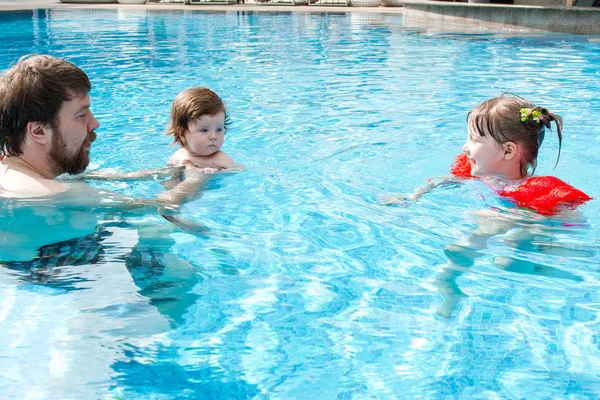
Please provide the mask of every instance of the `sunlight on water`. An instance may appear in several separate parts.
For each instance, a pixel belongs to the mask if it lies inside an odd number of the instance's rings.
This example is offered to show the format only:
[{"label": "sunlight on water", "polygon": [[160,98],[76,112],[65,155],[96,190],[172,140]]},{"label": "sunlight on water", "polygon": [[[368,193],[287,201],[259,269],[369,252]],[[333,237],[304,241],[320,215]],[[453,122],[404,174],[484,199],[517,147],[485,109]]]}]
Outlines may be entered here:
[{"label": "sunlight on water", "polygon": [[[531,398],[598,397],[600,390],[599,310],[599,207],[594,200],[573,214],[547,219],[514,208],[479,181],[435,191],[406,208],[377,205],[379,195],[411,192],[429,178],[445,175],[466,138],[466,113],[479,102],[509,90],[563,115],[565,123],[561,160],[554,170],[559,140],[549,133],[541,150],[537,175],[555,175],[597,198],[596,170],[600,162],[600,130],[596,121],[600,52],[592,37],[480,32],[456,33],[409,27],[396,15],[348,13],[312,14],[233,12],[159,12],[125,10],[58,10],[0,14],[0,70],[27,53],[48,53],[69,59],[88,72],[93,85],[92,108],[101,125],[91,153],[91,169],[114,168],[126,171],[162,167],[175,149],[164,134],[172,99],[184,89],[201,84],[212,88],[225,100],[233,123],[222,148],[248,170],[212,180],[202,198],[183,207],[183,218],[209,228],[200,235],[181,231],[150,209],[127,213],[106,207],[92,209],[65,203],[3,201],[0,213],[0,294],[0,345],[0,393],[2,398],[463,398]],[[94,182],[93,187],[151,199],[163,190],[158,181],[124,183]]]}]

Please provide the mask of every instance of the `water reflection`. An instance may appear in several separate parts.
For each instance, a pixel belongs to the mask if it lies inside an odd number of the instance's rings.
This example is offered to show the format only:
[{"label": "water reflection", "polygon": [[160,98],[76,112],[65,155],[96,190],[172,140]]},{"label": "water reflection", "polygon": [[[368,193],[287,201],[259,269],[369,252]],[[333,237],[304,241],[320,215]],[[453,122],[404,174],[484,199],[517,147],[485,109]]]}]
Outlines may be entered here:
[{"label": "water reflection", "polygon": [[[124,344],[152,348],[164,342],[166,334],[183,322],[186,311],[198,299],[192,288],[203,280],[202,269],[170,251],[175,242],[173,238],[176,229],[165,221],[147,212],[141,215],[94,210],[86,211],[37,200],[27,201],[3,200],[0,223],[0,292],[4,300],[0,313],[1,345],[6,349],[0,365],[2,379],[22,387],[28,382],[30,389],[42,393],[45,398],[96,398],[98,393],[108,390],[115,374],[113,365],[128,358],[124,350]],[[28,370],[34,363],[37,367],[34,380],[29,380]],[[46,385],[51,378],[55,385]]]}]

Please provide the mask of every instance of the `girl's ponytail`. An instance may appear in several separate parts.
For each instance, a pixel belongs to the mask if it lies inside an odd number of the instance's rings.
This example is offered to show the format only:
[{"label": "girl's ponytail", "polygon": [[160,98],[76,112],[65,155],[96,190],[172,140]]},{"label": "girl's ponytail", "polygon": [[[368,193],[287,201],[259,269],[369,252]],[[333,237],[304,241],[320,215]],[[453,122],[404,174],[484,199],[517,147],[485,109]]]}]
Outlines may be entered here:
[{"label": "girl's ponytail", "polygon": [[[559,146],[557,159],[554,168],[556,168],[560,157],[562,142],[562,118],[558,115],[551,112],[545,108],[541,107],[537,107],[533,110],[541,112],[541,118],[539,118],[539,123],[543,124],[545,128],[551,129],[551,122],[554,122],[557,128],[557,134],[559,142]],[[541,129],[540,132],[541,137],[539,141],[539,146],[542,143],[544,134],[544,129]]]}]

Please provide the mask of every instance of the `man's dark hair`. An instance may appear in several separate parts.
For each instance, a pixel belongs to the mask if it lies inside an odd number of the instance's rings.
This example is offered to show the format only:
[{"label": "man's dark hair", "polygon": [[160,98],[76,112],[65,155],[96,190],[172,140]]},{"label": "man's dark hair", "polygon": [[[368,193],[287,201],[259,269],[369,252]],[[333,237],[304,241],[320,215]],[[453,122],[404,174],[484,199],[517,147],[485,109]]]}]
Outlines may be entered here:
[{"label": "man's dark hair", "polygon": [[14,66],[3,72],[0,76],[0,158],[7,156],[18,156],[22,154],[22,148],[25,137],[27,122],[38,122],[56,127],[59,112],[63,103],[79,95],[88,93],[91,89],[91,84],[86,74],[78,67],[67,61],[46,55],[38,55],[20,59]]}]

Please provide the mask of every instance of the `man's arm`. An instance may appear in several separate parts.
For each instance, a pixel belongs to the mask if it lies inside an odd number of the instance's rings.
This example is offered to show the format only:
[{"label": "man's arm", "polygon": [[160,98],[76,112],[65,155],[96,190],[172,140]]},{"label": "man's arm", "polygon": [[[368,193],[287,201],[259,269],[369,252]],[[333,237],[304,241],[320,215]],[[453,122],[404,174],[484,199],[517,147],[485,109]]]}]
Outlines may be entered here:
[{"label": "man's arm", "polygon": [[90,172],[71,177],[71,179],[78,180],[101,180],[122,181],[145,180],[160,180],[169,178],[184,171],[184,166],[178,166],[176,167],[167,167],[155,169],[142,170],[133,172],[123,172],[113,169],[108,169]]},{"label": "man's arm", "polygon": [[157,201],[162,204],[168,206],[178,206],[182,204],[196,199],[202,196],[201,195],[200,191],[209,179],[203,171],[189,165],[186,169],[185,179],[169,190],[166,190],[157,197]]},{"label": "man's arm", "polygon": [[109,211],[123,211],[144,210],[144,212],[158,208],[162,205],[155,200],[151,200],[130,196],[99,188],[95,188],[83,182],[65,182],[68,188],[68,190],[53,197],[51,200],[59,205],[74,209],[82,208],[86,210]]},{"label": "man's arm", "polygon": [[[125,174],[132,179],[141,176],[159,177],[163,176],[172,177],[174,173],[179,174],[185,171],[185,179],[169,189],[163,192],[154,199],[149,200],[92,187],[84,183],[76,182],[64,182],[71,189],[62,196],[64,202],[76,207],[85,207],[97,209],[122,210],[169,208],[176,208],[185,203],[201,197],[200,191],[210,178],[201,170],[191,165],[186,166],[140,171],[133,173]],[[98,176],[98,179],[105,179]],[[113,177],[117,177],[116,173]]]}]

